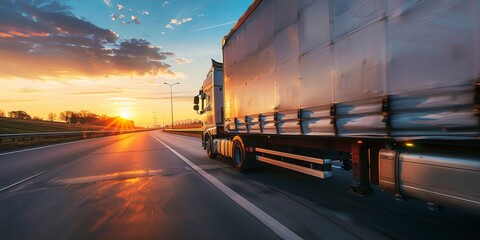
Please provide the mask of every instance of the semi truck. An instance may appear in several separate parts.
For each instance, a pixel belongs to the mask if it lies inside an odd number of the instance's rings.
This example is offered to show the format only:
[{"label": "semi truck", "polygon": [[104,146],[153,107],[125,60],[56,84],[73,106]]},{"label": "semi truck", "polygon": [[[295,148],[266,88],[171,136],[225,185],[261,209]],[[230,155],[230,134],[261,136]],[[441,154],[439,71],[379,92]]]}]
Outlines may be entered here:
[{"label": "semi truck", "polygon": [[324,179],[333,178],[332,162],[352,173],[350,192],[363,195],[373,193],[372,185],[379,185],[381,190],[393,193],[398,199],[413,198],[427,202],[432,206],[454,206],[480,213],[480,4],[478,0],[357,0],[353,1],[311,0],[255,0],[222,41],[223,64],[214,60],[198,95],[194,97],[194,110],[203,116],[202,146],[210,158],[221,156],[232,158],[234,167],[240,171],[256,167],[260,164],[268,164]]}]

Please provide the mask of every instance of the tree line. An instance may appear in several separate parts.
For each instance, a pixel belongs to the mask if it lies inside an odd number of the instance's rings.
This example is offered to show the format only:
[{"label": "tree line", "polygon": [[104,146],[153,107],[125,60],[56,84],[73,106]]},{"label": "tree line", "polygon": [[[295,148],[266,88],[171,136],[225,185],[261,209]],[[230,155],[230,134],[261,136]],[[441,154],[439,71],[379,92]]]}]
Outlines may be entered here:
[{"label": "tree line", "polygon": [[[114,124],[118,124],[120,122],[128,127],[134,127],[134,122],[130,120],[124,119],[120,117],[111,117],[104,114],[103,115],[99,115],[86,110],[82,110],[78,112],[72,111],[68,111],[59,112],[58,119],[66,123],[71,124],[81,124],[94,125],[105,126]],[[17,119],[32,120],[30,119],[38,120],[42,120],[44,119],[36,116],[32,117],[26,112],[22,110],[8,112],[8,117]],[[57,118],[57,114],[53,113],[49,113],[47,117],[48,121],[55,121]],[[0,117],[7,117],[6,113],[2,110],[0,110]]]}]

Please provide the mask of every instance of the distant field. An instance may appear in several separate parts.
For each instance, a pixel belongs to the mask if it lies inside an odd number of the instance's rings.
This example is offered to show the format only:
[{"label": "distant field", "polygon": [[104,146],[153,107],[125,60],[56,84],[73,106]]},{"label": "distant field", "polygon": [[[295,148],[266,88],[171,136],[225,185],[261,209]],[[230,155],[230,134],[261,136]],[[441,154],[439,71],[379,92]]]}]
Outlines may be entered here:
[{"label": "distant field", "polygon": [[85,125],[75,124],[70,124],[58,122],[54,122],[35,120],[25,120],[8,118],[0,117],[0,134],[24,133],[45,132],[50,132],[73,131],[89,131],[110,130],[114,130],[114,128],[106,128],[102,126]]}]

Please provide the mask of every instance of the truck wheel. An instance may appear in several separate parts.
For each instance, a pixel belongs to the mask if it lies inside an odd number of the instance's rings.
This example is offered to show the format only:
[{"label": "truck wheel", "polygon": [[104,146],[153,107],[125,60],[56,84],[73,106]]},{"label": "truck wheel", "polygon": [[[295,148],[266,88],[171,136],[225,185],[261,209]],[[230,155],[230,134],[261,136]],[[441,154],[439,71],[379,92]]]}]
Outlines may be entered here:
[{"label": "truck wheel", "polygon": [[246,155],[244,147],[241,141],[235,140],[233,144],[233,166],[240,172],[242,172],[246,170]]},{"label": "truck wheel", "polygon": [[217,152],[216,154],[213,150],[213,138],[209,135],[207,135],[208,139],[206,142],[206,146],[207,154],[210,159],[215,159],[217,156]]}]

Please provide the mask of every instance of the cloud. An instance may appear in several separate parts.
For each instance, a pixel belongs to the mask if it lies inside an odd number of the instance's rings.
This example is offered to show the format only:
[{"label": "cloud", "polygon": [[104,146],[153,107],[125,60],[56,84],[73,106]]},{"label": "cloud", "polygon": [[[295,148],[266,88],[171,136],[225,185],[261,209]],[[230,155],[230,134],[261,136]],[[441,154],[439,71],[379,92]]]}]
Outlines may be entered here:
[{"label": "cloud", "polygon": [[185,18],[183,19],[171,19],[171,20],[165,27],[169,29],[174,29],[173,25],[177,25],[178,26],[184,23],[189,22],[193,20],[192,18]]},{"label": "cloud", "polygon": [[[159,100],[168,99],[165,97],[137,97],[134,99],[143,100]],[[167,98],[170,99],[170,97]]]},{"label": "cloud", "polygon": [[135,105],[138,103],[131,101],[123,101],[119,102],[115,102],[112,104],[116,105],[129,106]]},{"label": "cloud", "polygon": [[132,15],[131,18],[132,22],[136,24],[140,24],[140,20],[135,16]]},{"label": "cloud", "polygon": [[[174,93],[177,94],[192,96],[193,96],[199,92],[197,91],[179,91],[175,90]],[[168,91],[155,93],[154,92],[155,98],[158,97],[160,96],[158,95],[164,95],[169,97],[170,95],[170,91],[168,88]],[[151,99],[151,97],[139,96],[141,97],[135,97],[135,99]],[[162,83],[161,85],[163,85]],[[179,86],[181,86],[180,84]],[[167,90],[166,88],[165,90]]]},{"label": "cloud", "polygon": [[183,23],[184,23],[188,22],[192,20],[192,18],[185,18],[183,19],[171,19],[170,24],[181,25]]},{"label": "cloud", "polygon": [[40,92],[41,90],[28,87],[24,87],[24,88],[19,89],[15,92],[18,93],[27,93]]},{"label": "cloud", "polygon": [[192,61],[192,59],[184,58],[176,58],[175,61],[175,63],[180,64],[184,64],[191,63]]},{"label": "cloud", "polygon": [[5,103],[13,103],[26,102],[30,102],[34,100],[28,99],[0,99],[0,102]]},{"label": "cloud", "polygon": [[188,79],[188,74],[186,74],[182,72],[174,72],[171,74],[167,75],[163,75],[162,78],[169,80],[182,79]]},{"label": "cloud", "polygon": [[124,7],[124,6],[120,4],[117,4],[117,7],[119,11],[125,8]]},{"label": "cloud", "polygon": [[154,86],[158,86],[159,85],[157,81],[152,79],[148,79],[150,80],[146,80],[146,83],[149,85]]},{"label": "cloud", "polygon": [[2,1],[0,5],[0,71],[0,78],[55,79],[67,79],[104,76],[139,76],[150,75],[155,76],[162,75],[171,77],[176,75],[170,69],[170,65],[163,62],[168,58],[175,57],[173,53],[162,51],[160,47],[152,46],[150,42],[142,39],[127,39],[121,40],[117,34],[111,30],[99,27],[85,20],[77,18],[70,12],[70,8],[55,1]]},{"label": "cloud", "polygon": [[129,100],[132,98],[124,97],[110,97],[112,98],[107,98],[103,100],[112,101],[116,101],[125,100]]},{"label": "cloud", "polygon": [[108,94],[123,93],[123,90],[112,90],[110,91],[94,91],[80,92],[70,93],[70,95],[104,95]]},{"label": "cloud", "polygon": [[205,30],[219,27],[228,25],[236,23],[238,21],[232,21],[230,22],[224,23],[215,25],[202,28],[193,30],[194,32],[198,31],[202,31]]},{"label": "cloud", "polygon": [[[140,100],[157,101],[163,101],[168,100],[169,102],[171,98],[170,96],[167,96],[163,97],[138,97],[135,99]],[[174,101],[185,102],[192,102],[194,93],[192,95],[182,96],[174,96],[172,97]],[[178,92],[173,92],[176,93]]]}]

